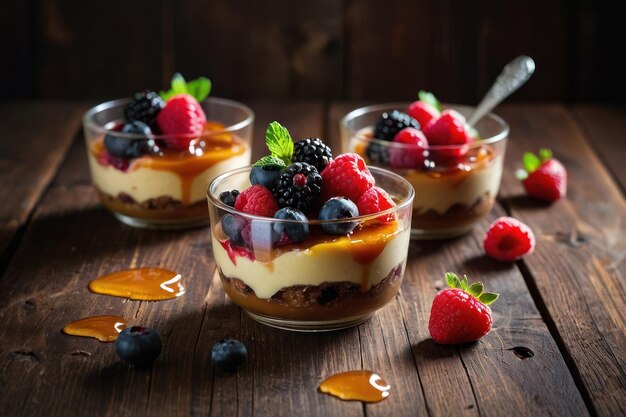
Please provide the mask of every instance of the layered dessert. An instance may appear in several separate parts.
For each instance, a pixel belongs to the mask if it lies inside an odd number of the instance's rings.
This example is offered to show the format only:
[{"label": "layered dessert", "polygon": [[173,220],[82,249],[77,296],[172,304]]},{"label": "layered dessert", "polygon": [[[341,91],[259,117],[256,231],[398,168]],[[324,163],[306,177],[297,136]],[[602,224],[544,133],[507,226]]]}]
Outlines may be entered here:
[{"label": "layered dessert", "polygon": [[377,168],[370,170],[359,155],[350,152],[333,158],[330,148],[317,138],[293,142],[284,127],[277,136],[277,122],[268,128],[268,144],[273,154],[260,159],[252,168],[235,171],[217,179],[210,187],[209,202],[212,225],[212,244],[214,257],[223,286],[229,297],[259,321],[280,327],[304,329],[310,327],[314,329],[352,325],[364,320],[394,297],[402,281],[410,236],[410,222],[412,190],[409,184],[397,175]]},{"label": "layered dessert", "polygon": [[415,187],[416,197],[413,204],[412,224],[414,236],[443,237],[457,235],[469,230],[476,221],[482,218],[491,210],[498,192],[502,173],[506,134],[506,126],[494,117],[479,124],[476,129],[469,129],[462,113],[453,109],[443,109],[431,94],[422,94],[422,99],[410,105],[406,113],[390,109],[378,114],[374,125],[365,126],[346,132],[344,119],[344,133],[347,137],[349,150],[360,155],[369,163],[390,169],[407,179]]},{"label": "layered dessert", "polygon": [[119,218],[134,225],[181,225],[208,221],[205,199],[206,187],[219,173],[250,164],[249,125],[242,129],[234,129],[222,121],[208,119],[205,110],[224,115],[228,106],[234,106],[233,102],[217,99],[205,100],[208,90],[205,78],[186,83],[180,75],[175,75],[171,91],[159,93],[147,90],[138,93],[129,101],[111,106],[106,116],[91,110],[87,115],[85,126],[88,148],[88,159],[94,185],[103,204]]}]

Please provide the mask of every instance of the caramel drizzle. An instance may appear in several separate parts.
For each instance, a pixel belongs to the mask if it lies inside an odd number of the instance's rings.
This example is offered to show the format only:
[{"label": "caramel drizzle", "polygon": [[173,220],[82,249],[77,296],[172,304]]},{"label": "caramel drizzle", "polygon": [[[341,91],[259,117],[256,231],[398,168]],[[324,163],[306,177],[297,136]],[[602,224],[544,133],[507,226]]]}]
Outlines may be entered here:
[{"label": "caramel drizzle", "polygon": [[122,330],[128,327],[128,323],[123,317],[108,315],[104,315],[102,316],[95,316],[83,318],[70,323],[63,327],[63,331],[65,334],[85,337],[92,337],[104,342],[111,342],[115,341]]},{"label": "caramel drizzle", "polygon": [[89,290],[95,293],[127,298],[132,300],[157,301],[176,298],[181,296],[185,293],[185,289],[182,283],[182,278],[180,274],[166,269],[158,268],[135,268],[116,272],[102,276],[93,280],[89,283]]},{"label": "caramel drizzle", "polygon": [[326,393],[337,397],[343,400],[356,400],[370,403],[382,401],[390,395],[391,386],[378,374],[374,372],[365,370],[359,371],[350,371],[332,375],[320,383],[319,389],[322,393]]}]

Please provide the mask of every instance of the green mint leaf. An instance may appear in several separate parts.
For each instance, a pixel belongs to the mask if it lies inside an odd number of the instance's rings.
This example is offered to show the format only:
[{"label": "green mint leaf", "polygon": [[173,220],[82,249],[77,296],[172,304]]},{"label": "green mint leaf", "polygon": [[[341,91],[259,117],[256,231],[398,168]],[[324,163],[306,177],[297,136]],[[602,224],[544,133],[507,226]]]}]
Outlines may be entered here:
[{"label": "green mint leaf", "polygon": [[161,91],[159,94],[164,101],[166,101],[172,97],[179,94],[187,93],[187,85],[185,80],[183,76],[179,73],[175,73],[172,78],[171,83],[171,88],[166,91]]},{"label": "green mint leaf", "polygon": [[467,292],[471,295],[477,298],[482,294],[484,287],[484,286],[482,282],[477,282],[472,284],[468,287]]},{"label": "green mint leaf", "polygon": [[553,155],[551,150],[546,148],[541,148],[539,151],[539,159],[543,162],[547,161],[551,159]]},{"label": "green mint leaf", "polygon": [[427,103],[431,105],[437,109],[438,111],[442,111],[442,107],[440,103],[437,99],[432,93],[424,91],[425,90],[420,90],[418,94],[418,97],[420,101]]},{"label": "green mint leaf", "polygon": [[499,294],[495,293],[491,293],[487,292],[482,294],[478,297],[478,300],[482,303],[486,305],[492,304],[499,296]]},{"label": "green mint leaf", "polygon": [[282,159],[286,165],[290,165],[292,160],[294,145],[293,141],[287,129],[277,122],[275,121],[269,124],[266,134],[266,142],[272,156]]},{"label": "green mint leaf", "polygon": [[539,158],[534,154],[529,152],[525,152],[523,156],[523,162],[524,168],[529,174],[536,170],[541,164],[541,162]]},{"label": "green mint leaf", "polygon": [[286,166],[285,162],[281,159],[277,157],[270,155],[269,156],[265,156],[260,159],[256,162],[255,162],[254,166],[266,166],[271,165],[275,166],[286,167]]},{"label": "green mint leaf", "polygon": [[199,102],[203,101],[210,93],[212,85],[210,80],[205,77],[200,77],[187,83],[186,86],[189,95],[191,95]]},{"label": "green mint leaf", "polygon": [[458,277],[455,273],[449,272],[447,273],[446,274],[446,282],[449,288],[460,288],[461,285]]}]

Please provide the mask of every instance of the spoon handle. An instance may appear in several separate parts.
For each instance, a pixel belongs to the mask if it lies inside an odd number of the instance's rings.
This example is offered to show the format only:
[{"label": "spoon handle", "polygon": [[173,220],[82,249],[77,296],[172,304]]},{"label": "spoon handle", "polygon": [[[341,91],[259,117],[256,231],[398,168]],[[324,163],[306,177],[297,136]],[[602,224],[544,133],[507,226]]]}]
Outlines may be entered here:
[{"label": "spoon handle", "polygon": [[504,68],[488,92],[484,97],[471,116],[468,121],[468,125],[472,127],[486,114],[488,113],[501,102],[525,83],[535,71],[535,64],[531,57],[522,55],[509,62]]}]

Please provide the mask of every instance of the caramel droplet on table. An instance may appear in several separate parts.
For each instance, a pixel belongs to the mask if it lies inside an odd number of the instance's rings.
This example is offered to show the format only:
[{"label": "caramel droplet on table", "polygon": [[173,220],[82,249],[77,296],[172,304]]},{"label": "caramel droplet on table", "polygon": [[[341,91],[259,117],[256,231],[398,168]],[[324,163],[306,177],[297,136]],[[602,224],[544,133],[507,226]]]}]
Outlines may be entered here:
[{"label": "caramel droplet on table", "polygon": [[154,301],[158,301],[180,297],[185,293],[185,289],[182,284],[182,278],[180,274],[166,269],[158,268],[137,268],[117,272],[102,276],[93,280],[89,283],[89,288],[91,292],[127,298],[133,300]]},{"label": "caramel droplet on table", "polygon": [[362,370],[363,371],[349,371],[333,375],[321,382],[319,387],[320,391],[340,398],[344,400],[357,400],[365,402],[378,402],[383,400],[389,396],[391,387],[380,375],[374,372]]},{"label": "caramel droplet on table", "polygon": [[112,342],[116,340],[120,332],[128,326],[127,322],[124,318],[116,316],[104,315],[84,318],[70,323],[63,328],[63,332],[69,335],[89,337],[93,337],[103,342]]}]

